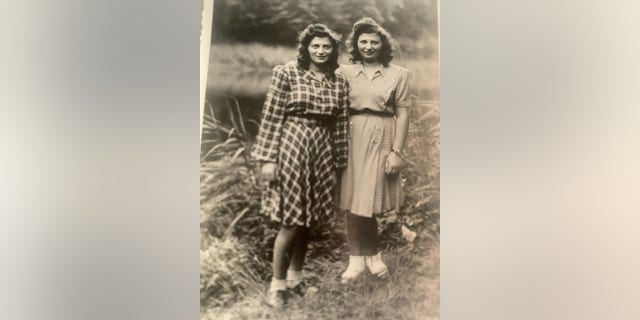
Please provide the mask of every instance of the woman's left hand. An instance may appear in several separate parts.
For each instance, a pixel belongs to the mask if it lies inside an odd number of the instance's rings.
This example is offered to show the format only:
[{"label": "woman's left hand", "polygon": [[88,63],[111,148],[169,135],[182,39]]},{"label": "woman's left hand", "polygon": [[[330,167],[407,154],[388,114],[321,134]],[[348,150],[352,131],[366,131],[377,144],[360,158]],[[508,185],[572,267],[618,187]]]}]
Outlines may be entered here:
[{"label": "woman's left hand", "polygon": [[385,173],[390,174],[395,174],[399,173],[400,169],[404,166],[402,158],[395,153],[396,152],[391,152],[387,157],[385,165]]}]

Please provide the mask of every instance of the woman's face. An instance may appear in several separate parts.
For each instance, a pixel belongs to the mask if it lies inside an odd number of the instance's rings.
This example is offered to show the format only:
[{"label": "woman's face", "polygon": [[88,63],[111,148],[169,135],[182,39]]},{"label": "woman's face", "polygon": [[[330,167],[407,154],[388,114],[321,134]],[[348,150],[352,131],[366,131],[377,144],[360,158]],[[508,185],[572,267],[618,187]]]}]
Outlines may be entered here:
[{"label": "woman's face", "polygon": [[357,44],[359,53],[365,62],[377,62],[380,58],[382,43],[380,36],[376,33],[362,33],[358,38]]},{"label": "woman's face", "polygon": [[333,50],[332,43],[328,37],[314,37],[309,44],[308,49],[311,61],[314,65],[318,66],[322,65],[327,62]]}]

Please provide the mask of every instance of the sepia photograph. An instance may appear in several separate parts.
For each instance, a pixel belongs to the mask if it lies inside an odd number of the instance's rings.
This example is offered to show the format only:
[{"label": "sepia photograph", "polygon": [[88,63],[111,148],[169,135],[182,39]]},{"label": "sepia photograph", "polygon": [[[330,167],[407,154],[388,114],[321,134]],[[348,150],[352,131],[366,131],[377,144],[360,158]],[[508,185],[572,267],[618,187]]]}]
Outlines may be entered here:
[{"label": "sepia photograph", "polygon": [[440,319],[440,97],[439,0],[296,0],[203,0],[201,43],[200,257],[200,319]]}]

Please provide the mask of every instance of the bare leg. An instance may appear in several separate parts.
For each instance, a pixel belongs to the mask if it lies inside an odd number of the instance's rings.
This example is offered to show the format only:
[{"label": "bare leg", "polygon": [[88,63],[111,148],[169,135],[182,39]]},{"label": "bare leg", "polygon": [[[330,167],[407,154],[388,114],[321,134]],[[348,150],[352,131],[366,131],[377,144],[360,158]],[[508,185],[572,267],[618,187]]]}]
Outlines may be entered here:
[{"label": "bare leg", "polygon": [[273,257],[273,262],[272,266],[273,270],[273,277],[265,298],[265,302],[270,306],[276,308],[282,308],[286,303],[286,297],[285,292],[287,289],[287,280],[286,282],[287,270],[290,263],[297,234],[299,230],[299,227],[293,226],[284,226],[283,224],[280,228],[274,244]]},{"label": "bare leg", "polygon": [[273,270],[273,279],[283,280],[286,279],[286,273],[289,266],[290,260],[292,254],[296,231],[296,226],[281,226],[274,244],[273,257],[273,262],[272,266]]}]

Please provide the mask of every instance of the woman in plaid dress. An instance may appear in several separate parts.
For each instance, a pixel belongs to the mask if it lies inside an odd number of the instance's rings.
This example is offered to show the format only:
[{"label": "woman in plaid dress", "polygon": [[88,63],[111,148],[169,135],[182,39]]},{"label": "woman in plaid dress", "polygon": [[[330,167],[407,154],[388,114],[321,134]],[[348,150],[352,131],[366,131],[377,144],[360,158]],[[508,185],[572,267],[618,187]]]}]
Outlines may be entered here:
[{"label": "woman in plaid dress", "polygon": [[346,168],[347,152],[347,126],[348,84],[342,76],[336,74],[340,36],[322,24],[313,24],[304,29],[299,37],[298,54],[297,60],[274,68],[270,87],[264,104],[260,128],[252,154],[261,164],[261,178],[269,183],[263,194],[261,210],[281,225],[274,244],[273,265],[273,277],[265,301],[269,306],[280,307],[286,303],[286,289],[295,289],[302,280],[301,272],[309,238],[309,228],[319,220],[329,217],[334,209],[334,189],[337,182],[337,172]]},{"label": "woman in plaid dress", "polygon": [[347,215],[347,229],[349,252],[349,264],[342,276],[342,281],[346,282],[359,276],[366,269],[376,276],[383,277],[388,276],[388,270],[381,258],[378,248],[378,229],[376,215],[392,210],[398,210],[400,205],[400,180],[399,171],[403,165],[402,152],[409,126],[408,70],[389,63],[392,59],[391,36],[371,18],[364,18],[355,23],[347,44],[353,64],[340,66],[340,72],[348,79],[350,86],[350,93],[348,157],[348,165],[342,177],[340,204],[341,209],[350,211]]}]

